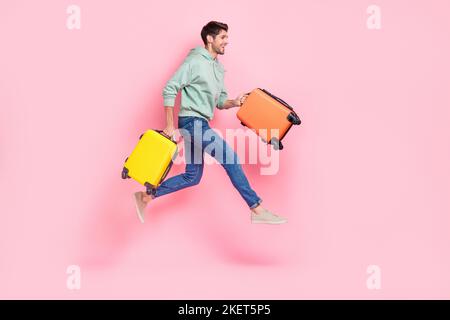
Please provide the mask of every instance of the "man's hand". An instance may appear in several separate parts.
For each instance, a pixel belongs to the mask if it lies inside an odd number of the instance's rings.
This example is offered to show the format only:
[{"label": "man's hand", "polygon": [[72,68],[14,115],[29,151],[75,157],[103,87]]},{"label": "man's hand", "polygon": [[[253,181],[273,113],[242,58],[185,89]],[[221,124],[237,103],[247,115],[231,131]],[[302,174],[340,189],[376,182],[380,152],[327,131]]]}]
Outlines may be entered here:
[{"label": "man's hand", "polygon": [[244,94],[240,94],[236,99],[232,99],[226,100],[221,109],[228,109],[236,107],[241,107],[241,106],[249,95],[248,93],[242,93]]},{"label": "man's hand", "polygon": [[249,94],[245,93],[240,94],[234,101],[233,99],[233,102],[235,107],[240,107],[245,101]]},{"label": "man's hand", "polygon": [[174,126],[167,126],[163,131],[163,133],[170,137],[171,138],[173,137],[175,129]]}]

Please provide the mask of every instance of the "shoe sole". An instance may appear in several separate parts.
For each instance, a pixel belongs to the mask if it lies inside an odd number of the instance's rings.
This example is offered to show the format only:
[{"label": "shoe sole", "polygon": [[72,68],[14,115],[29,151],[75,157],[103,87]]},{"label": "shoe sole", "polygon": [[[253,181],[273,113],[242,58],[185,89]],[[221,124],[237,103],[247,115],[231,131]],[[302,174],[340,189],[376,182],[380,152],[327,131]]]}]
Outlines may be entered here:
[{"label": "shoe sole", "polygon": [[135,206],[136,208],[137,215],[141,223],[144,223],[144,213],[142,212],[141,211],[139,207],[139,193],[137,192],[138,193],[134,193]]},{"label": "shoe sole", "polygon": [[283,221],[264,221],[252,220],[251,222],[254,224],[282,224],[287,223],[287,220]]}]

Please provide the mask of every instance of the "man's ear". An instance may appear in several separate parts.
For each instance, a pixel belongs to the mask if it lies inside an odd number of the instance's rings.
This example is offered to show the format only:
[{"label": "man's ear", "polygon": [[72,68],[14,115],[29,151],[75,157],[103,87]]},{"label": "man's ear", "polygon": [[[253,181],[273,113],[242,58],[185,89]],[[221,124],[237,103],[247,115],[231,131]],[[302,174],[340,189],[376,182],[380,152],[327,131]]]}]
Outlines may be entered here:
[{"label": "man's ear", "polygon": [[208,44],[210,41],[211,43],[215,40],[214,39],[211,35],[207,35],[207,40]]}]

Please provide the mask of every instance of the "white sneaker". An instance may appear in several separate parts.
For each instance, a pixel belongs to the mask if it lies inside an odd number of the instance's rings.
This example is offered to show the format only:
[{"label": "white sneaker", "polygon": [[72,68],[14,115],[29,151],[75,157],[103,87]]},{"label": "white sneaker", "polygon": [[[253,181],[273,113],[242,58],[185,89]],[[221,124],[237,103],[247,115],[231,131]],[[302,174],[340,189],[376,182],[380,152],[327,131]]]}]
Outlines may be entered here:
[{"label": "white sneaker", "polygon": [[251,214],[251,222],[256,224],[260,223],[271,224],[280,224],[287,223],[287,219],[283,217],[274,214],[266,209],[264,209],[261,213],[257,214],[252,211]]},{"label": "white sneaker", "polygon": [[145,208],[147,204],[143,200],[143,192],[138,191],[140,192],[135,192],[134,195],[135,204],[138,217],[142,224],[143,223],[144,223]]}]

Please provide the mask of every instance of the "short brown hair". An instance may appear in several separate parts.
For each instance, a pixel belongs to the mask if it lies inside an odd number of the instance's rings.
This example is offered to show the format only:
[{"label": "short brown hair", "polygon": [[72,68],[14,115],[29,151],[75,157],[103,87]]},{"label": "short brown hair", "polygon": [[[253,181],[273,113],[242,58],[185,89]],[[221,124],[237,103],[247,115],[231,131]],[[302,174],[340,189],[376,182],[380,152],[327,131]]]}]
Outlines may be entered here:
[{"label": "short brown hair", "polygon": [[221,30],[229,31],[228,30],[228,25],[224,23],[215,21],[210,21],[202,28],[201,35],[203,41],[206,47],[207,43],[207,35],[212,35],[214,40]]}]

